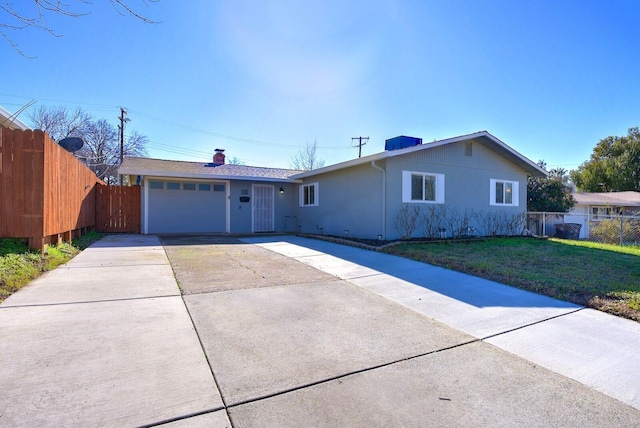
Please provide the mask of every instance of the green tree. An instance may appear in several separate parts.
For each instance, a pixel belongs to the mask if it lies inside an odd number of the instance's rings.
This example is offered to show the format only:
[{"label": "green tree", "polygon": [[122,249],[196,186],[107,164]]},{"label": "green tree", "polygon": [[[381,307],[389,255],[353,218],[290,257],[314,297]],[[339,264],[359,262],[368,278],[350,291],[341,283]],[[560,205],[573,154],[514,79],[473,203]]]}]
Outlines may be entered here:
[{"label": "green tree", "polygon": [[578,169],[570,172],[571,179],[581,191],[590,192],[635,191],[640,191],[640,131],[638,127],[628,128],[628,135],[619,137],[615,136],[610,136],[600,140],[593,150],[589,160],[580,165]]},{"label": "green tree", "polygon": [[[549,171],[549,176],[545,177],[529,177],[527,188],[527,210],[534,212],[567,212],[575,205],[575,201],[572,196],[571,187],[568,182],[569,178],[566,170],[562,168],[557,168]],[[546,170],[546,163],[541,160],[537,164]]]}]

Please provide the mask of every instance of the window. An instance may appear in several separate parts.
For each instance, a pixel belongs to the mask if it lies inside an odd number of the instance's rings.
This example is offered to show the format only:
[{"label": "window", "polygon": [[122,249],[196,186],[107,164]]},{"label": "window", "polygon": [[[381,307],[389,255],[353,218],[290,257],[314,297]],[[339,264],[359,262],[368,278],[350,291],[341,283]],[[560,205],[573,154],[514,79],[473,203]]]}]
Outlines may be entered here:
[{"label": "window", "polygon": [[511,181],[491,179],[490,182],[490,205],[495,206],[519,206],[519,183],[515,181]]},{"label": "window", "polygon": [[187,190],[194,191],[196,190],[196,186],[195,183],[184,183],[183,186],[183,190]]},{"label": "window", "polygon": [[444,175],[431,173],[403,171],[402,194],[402,201],[406,203],[412,202],[423,203],[444,203]]},{"label": "window", "polygon": [[300,193],[299,197],[300,201],[300,206],[319,206],[319,183],[309,183],[311,184],[300,185]]},{"label": "window", "polygon": [[167,185],[167,189],[170,190],[180,190],[180,183],[172,182],[168,182]]},{"label": "window", "polygon": [[207,184],[201,183],[198,186],[198,190],[201,191],[211,191],[211,184]]},{"label": "window", "polygon": [[223,184],[214,184],[213,186],[213,190],[216,192],[224,192],[225,190],[225,185]]},{"label": "window", "polygon": [[164,183],[160,181],[150,181],[150,188],[153,189],[164,189]]},{"label": "window", "polygon": [[603,206],[591,206],[591,220],[603,220],[610,219],[617,216],[622,215],[622,211],[623,211],[621,207]]}]

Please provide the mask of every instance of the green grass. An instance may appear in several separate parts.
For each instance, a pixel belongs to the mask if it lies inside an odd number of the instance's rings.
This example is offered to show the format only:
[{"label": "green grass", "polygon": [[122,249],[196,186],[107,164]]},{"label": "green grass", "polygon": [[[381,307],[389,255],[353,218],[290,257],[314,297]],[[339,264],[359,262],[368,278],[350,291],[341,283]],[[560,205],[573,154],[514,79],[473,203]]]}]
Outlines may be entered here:
[{"label": "green grass", "polygon": [[418,244],[406,243],[387,248],[386,252],[467,273],[545,295],[597,309],[640,322],[640,247],[625,247],[587,242],[551,239],[545,240],[530,238],[496,238],[473,241]]},{"label": "green grass", "polygon": [[0,303],[12,294],[46,271],[53,270],[58,266],[67,262],[83,249],[101,238],[101,234],[90,232],[71,244],[65,243],[53,246],[46,246],[43,255],[38,251],[31,251],[24,240],[12,238],[0,238]]}]

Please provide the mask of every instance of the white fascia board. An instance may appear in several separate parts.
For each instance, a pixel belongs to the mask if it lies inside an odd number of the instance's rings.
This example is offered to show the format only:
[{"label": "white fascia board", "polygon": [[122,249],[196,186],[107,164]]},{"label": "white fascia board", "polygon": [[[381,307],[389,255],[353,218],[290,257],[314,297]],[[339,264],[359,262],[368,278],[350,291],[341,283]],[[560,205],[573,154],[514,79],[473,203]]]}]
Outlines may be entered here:
[{"label": "white fascia board", "polygon": [[223,180],[248,181],[276,182],[285,183],[302,183],[302,180],[289,179],[285,178],[271,178],[267,177],[251,176],[216,175],[192,173],[185,173],[161,171],[139,170],[123,168],[119,170],[119,174],[124,175],[139,175],[147,177],[162,178],[193,179],[210,181]]},{"label": "white fascia board", "polygon": [[379,153],[339,163],[309,171],[304,172],[299,174],[292,175],[291,178],[297,179],[301,179],[313,176],[338,170],[366,163],[370,163],[371,161],[375,161],[389,157],[388,151]]},{"label": "white fascia board", "polygon": [[4,126],[6,127],[19,129],[25,131],[31,129],[13,114],[7,110],[0,106],[0,126]]},{"label": "white fascia board", "polygon": [[491,140],[503,149],[521,160],[529,166],[545,176],[548,176],[549,174],[546,170],[517,151],[497,138],[486,131],[482,131],[480,134],[485,137]]},{"label": "white fascia board", "polygon": [[450,138],[433,142],[420,144],[406,148],[382,152],[364,157],[351,160],[299,174],[293,175],[292,178],[301,179],[358,165],[392,157],[399,156],[418,151],[437,147],[462,141],[472,140],[477,138],[484,137],[488,139],[523,162],[525,164],[541,174],[548,177],[548,173],[538,165],[516,151],[485,130],[474,133]]}]

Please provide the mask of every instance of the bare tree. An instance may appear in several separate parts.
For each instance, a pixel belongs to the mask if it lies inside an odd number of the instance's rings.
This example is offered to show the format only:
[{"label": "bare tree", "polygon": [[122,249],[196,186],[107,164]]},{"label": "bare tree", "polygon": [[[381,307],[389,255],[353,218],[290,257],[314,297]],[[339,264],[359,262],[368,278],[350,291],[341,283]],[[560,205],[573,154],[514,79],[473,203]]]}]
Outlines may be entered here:
[{"label": "bare tree", "polygon": [[[12,0],[0,0],[0,12],[6,20],[0,22],[0,37],[4,38],[19,54],[24,54],[8,33],[15,31],[33,28],[45,31],[56,38],[60,36],[47,23],[48,18],[56,15],[73,18],[78,18],[87,15],[91,12],[78,12],[78,5],[92,5],[90,0],[69,0],[65,1],[59,0],[20,0],[19,6],[15,6]],[[122,15],[130,15],[146,23],[158,23],[134,11],[127,0],[109,0],[115,11]],[[145,6],[160,0],[140,0]]]},{"label": "bare tree", "polygon": [[34,129],[40,129],[48,133],[51,138],[58,142],[62,139],[68,137],[79,137],[85,134],[89,125],[92,120],[91,116],[80,108],[71,111],[62,106],[54,107],[39,106],[36,110],[29,115]]},{"label": "bare tree", "polygon": [[323,168],[325,161],[318,159],[316,152],[317,152],[317,142],[318,141],[314,140],[313,145],[307,142],[304,148],[301,148],[299,152],[294,155],[291,159],[291,165],[293,169],[300,170],[309,171],[314,169]]},{"label": "bare tree", "polygon": [[117,177],[116,169],[118,164],[119,158],[118,141],[118,133],[116,128],[104,119],[100,119],[91,123],[85,133],[82,137],[85,143],[82,149],[79,151],[78,156],[83,159],[89,168],[95,172],[98,177],[110,183],[110,177]]},{"label": "bare tree", "polygon": [[[34,128],[42,129],[58,142],[62,139],[70,136],[82,138],[85,144],[76,154],[98,177],[110,183],[117,182],[120,154],[119,133],[116,127],[104,119],[93,119],[91,115],[79,108],[70,111],[63,107],[57,107],[49,108],[41,105],[30,117],[33,123]],[[134,131],[126,137],[123,146],[124,156],[147,156],[146,146],[149,141],[145,135]]]},{"label": "bare tree", "polygon": [[228,164],[233,165],[246,165],[246,163],[237,157],[236,156],[232,156],[234,157],[229,158],[227,162]]}]

